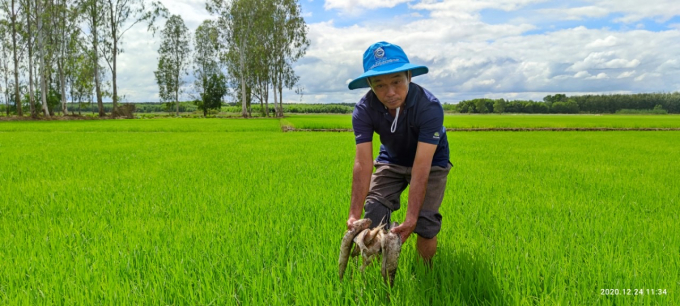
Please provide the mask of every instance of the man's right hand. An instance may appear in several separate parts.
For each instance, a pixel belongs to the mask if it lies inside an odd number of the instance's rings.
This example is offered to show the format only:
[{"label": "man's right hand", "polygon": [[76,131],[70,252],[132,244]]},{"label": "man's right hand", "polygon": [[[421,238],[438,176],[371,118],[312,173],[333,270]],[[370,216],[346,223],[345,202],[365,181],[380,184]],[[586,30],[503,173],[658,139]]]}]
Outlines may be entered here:
[{"label": "man's right hand", "polygon": [[350,216],[347,221],[347,228],[349,231],[352,227],[354,222],[358,220],[357,218]]}]

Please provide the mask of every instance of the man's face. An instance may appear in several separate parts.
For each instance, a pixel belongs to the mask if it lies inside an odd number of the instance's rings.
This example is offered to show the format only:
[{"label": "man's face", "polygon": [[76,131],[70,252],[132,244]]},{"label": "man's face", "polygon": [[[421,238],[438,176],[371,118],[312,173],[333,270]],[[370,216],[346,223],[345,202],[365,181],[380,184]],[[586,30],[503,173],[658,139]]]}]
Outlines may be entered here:
[{"label": "man's face", "polygon": [[395,109],[404,105],[410,82],[410,76],[409,72],[398,72],[392,74],[382,75],[369,78],[369,84],[381,103],[389,109]]}]

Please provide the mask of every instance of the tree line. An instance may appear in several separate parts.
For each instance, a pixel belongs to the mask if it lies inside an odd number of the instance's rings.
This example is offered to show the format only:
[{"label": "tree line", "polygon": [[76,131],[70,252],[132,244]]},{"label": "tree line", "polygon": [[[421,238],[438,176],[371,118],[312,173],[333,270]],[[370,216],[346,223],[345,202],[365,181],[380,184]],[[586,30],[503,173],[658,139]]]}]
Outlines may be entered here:
[{"label": "tree line", "polygon": [[[161,44],[158,51],[158,64],[154,76],[159,87],[161,101],[174,105],[176,113],[180,111],[180,96],[186,93],[205,114],[211,109],[219,109],[223,102],[223,97],[228,94],[241,101],[243,117],[252,116],[252,100],[260,103],[263,114],[270,116],[269,97],[273,92],[275,116],[283,116],[282,88],[295,89],[298,79],[291,65],[304,55],[309,44],[307,28],[296,0],[207,0],[205,7],[214,16],[215,20],[206,20],[191,34],[179,15],[170,15],[161,2],[145,0],[0,0],[0,100],[4,113],[24,116],[27,111],[32,118],[54,116],[56,111],[67,115],[74,107],[67,107],[67,100],[80,105],[85,101],[96,101],[98,115],[103,118],[108,110],[115,117],[128,108],[119,104],[125,97],[119,95],[117,81],[119,73],[118,57],[123,51],[122,44],[129,30],[136,25],[143,23],[154,36],[160,30]],[[103,100],[106,96],[112,99],[112,108],[106,109]],[[191,85],[185,81],[191,68],[195,80]],[[166,20],[161,30],[160,20]]]},{"label": "tree line", "polygon": [[[336,103],[322,104],[300,103],[283,103],[283,113],[304,114],[351,114],[354,109],[354,103]],[[172,113],[176,113],[177,105],[173,104],[148,102],[143,102],[139,103],[125,103],[125,105],[134,105],[134,113],[139,114],[148,113],[155,114],[167,112]],[[215,115],[220,112],[232,115],[241,113],[241,106],[234,103],[222,104],[220,109],[211,109],[208,114]],[[96,114],[96,109],[78,104],[67,104],[67,112],[81,115],[86,114]],[[184,101],[179,103],[179,113],[192,113],[203,110],[198,107],[197,101]],[[251,106],[254,116],[262,116],[264,109],[258,103]],[[113,108],[112,103],[106,101],[103,105],[106,112],[111,112]],[[0,105],[0,111],[4,111],[4,105]]]},{"label": "tree line", "polygon": [[548,113],[567,114],[590,113],[598,114],[609,113],[648,113],[653,114],[680,113],[680,92],[672,93],[651,93],[629,94],[611,94],[568,96],[564,94],[546,95],[542,101],[522,100],[489,99],[483,98],[462,101],[456,104],[450,104],[444,105],[445,110],[462,113]]},{"label": "tree line", "polygon": [[[261,114],[268,117],[271,113],[279,118],[283,116],[282,88],[293,89],[299,80],[291,65],[302,57],[310,43],[307,37],[307,27],[301,15],[301,9],[296,0],[207,0],[206,7],[207,11],[215,16],[217,20],[205,20],[194,32],[192,57],[191,36],[181,17],[176,14],[170,17],[161,33],[158,68],[155,72],[156,81],[159,87],[159,95],[163,101],[176,105],[176,113],[179,114],[180,98],[184,83],[183,76],[188,75],[189,65],[193,70],[194,82],[192,87],[194,103],[206,114],[211,109],[220,109],[224,95],[231,94],[235,100],[241,101],[241,113],[243,117],[252,117],[253,101],[259,102]],[[273,94],[274,113],[269,109],[270,94]],[[299,87],[297,92],[301,94]]]},{"label": "tree line", "polygon": [[[12,112],[20,116],[24,116],[24,105],[34,119],[40,114],[45,117],[53,116],[56,110],[67,114],[66,102],[69,96],[71,101],[96,100],[99,108],[99,115],[104,117],[103,97],[112,98],[114,113],[122,97],[118,95],[117,79],[118,71],[118,57],[123,51],[121,46],[126,33],[134,26],[141,23],[146,24],[149,31],[156,33],[156,19],[167,16],[167,11],[161,3],[144,0],[0,0],[0,86],[7,116]],[[104,80],[108,70],[112,73],[110,79]]]}]

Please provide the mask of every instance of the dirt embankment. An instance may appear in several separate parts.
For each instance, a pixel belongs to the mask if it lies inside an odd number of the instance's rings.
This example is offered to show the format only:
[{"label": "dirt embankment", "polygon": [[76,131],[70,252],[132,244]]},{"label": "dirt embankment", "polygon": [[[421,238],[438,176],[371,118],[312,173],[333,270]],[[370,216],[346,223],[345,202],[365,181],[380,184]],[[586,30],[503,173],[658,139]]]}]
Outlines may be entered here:
[{"label": "dirt embankment", "polygon": [[[542,131],[680,131],[680,128],[619,128],[597,127],[557,128],[521,128],[516,128],[447,128],[446,130],[450,132],[474,132],[497,131],[514,131],[519,132]],[[352,129],[298,129],[288,126],[282,126],[282,131],[285,132],[352,132]]]}]

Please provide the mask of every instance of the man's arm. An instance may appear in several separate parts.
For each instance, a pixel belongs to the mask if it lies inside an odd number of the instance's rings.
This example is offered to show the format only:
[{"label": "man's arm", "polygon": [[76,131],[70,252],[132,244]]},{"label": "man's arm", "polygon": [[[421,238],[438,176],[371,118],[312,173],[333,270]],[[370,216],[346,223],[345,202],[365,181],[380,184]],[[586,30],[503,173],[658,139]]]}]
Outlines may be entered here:
[{"label": "man's arm", "polygon": [[356,153],[353,172],[351,203],[347,224],[348,228],[357,220],[361,217],[363,209],[364,202],[369,190],[371,176],[373,168],[372,162],[373,156],[373,147],[372,142],[364,142],[356,145]]},{"label": "man's arm", "polygon": [[432,161],[437,145],[422,142],[418,142],[418,145],[414,162],[412,169],[406,217],[403,223],[397,227],[393,228],[392,231],[400,235],[403,244],[416,227],[420,211],[422,207],[426,192],[429,175]]}]

